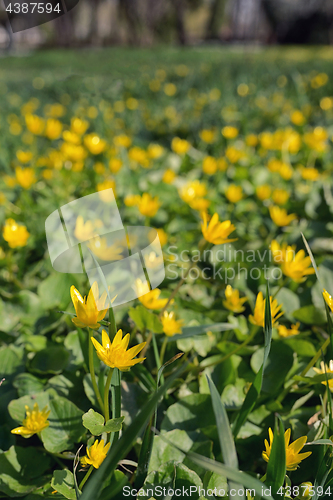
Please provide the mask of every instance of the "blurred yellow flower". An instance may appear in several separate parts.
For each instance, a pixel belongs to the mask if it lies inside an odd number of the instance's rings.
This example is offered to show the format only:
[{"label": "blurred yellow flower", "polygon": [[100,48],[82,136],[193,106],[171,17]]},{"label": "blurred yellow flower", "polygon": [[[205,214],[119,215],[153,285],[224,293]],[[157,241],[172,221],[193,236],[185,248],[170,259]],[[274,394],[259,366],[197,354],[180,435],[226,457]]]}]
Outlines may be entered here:
[{"label": "blurred yellow flower", "polygon": [[318,73],[316,76],[311,79],[311,86],[315,89],[316,89],[322,86],[326,85],[329,79],[327,74],[325,73]]},{"label": "blurred yellow flower", "polygon": [[25,189],[29,189],[36,181],[36,179],[34,171],[32,168],[28,168],[16,167],[15,171],[16,179],[19,185]]},{"label": "blurred yellow flower", "polygon": [[241,186],[237,186],[233,184],[231,184],[227,189],[225,194],[229,202],[230,201],[232,203],[236,203],[242,199],[243,198],[243,194]]},{"label": "blurred yellow flower", "polygon": [[88,327],[92,329],[98,329],[100,326],[99,322],[104,318],[108,309],[104,309],[107,297],[107,293],[105,290],[100,298],[99,295],[99,290],[97,282],[94,282],[88,294],[88,297],[83,297],[73,284],[70,289],[70,294],[76,313],[76,317],[72,318],[72,322],[79,328]]},{"label": "blurred yellow flower", "polygon": [[164,86],[164,91],[167,96],[174,96],[176,94],[177,90],[177,88],[175,84],[171,83],[166,83]]},{"label": "blurred yellow flower", "polygon": [[122,134],[114,137],[113,141],[115,145],[116,146],[125,148],[129,148],[132,142],[130,137],[124,134]]},{"label": "blurred yellow flower", "polygon": [[153,197],[148,193],[143,193],[138,203],[138,207],[141,214],[148,217],[154,217],[156,214],[160,206],[160,202],[158,201],[158,197]]},{"label": "blurred yellow flower", "polygon": [[61,148],[61,152],[65,158],[69,160],[74,162],[81,161],[85,159],[87,155],[87,152],[83,146],[79,145],[75,145],[68,142],[66,142],[62,144]]},{"label": "blurred yellow flower", "polygon": [[122,253],[124,249],[120,244],[115,244],[108,246],[106,237],[102,237],[96,236],[91,239],[88,246],[92,251],[97,258],[107,261],[122,260],[123,258]]},{"label": "blurred yellow flower", "polygon": [[231,146],[230,146],[226,148],[225,154],[228,160],[232,163],[236,163],[245,156],[243,151],[241,151],[241,150]]},{"label": "blurred yellow flower", "polygon": [[174,312],[170,312],[164,311],[164,313],[161,318],[161,320],[163,327],[163,332],[169,337],[171,337],[182,332],[182,327],[184,323],[184,320],[176,320]]},{"label": "blurred yellow flower", "polygon": [[63,126],[63,124],[58,120],[53,118],[49,118],[46,122],[45,132],[45,136],[51,140],[55,140],[59,138],[62,132]]},{"label": "blurred yellow flower", "polygon": [[316,168],[312,167],[301,168],[301,175],[303,179],[313,181],[319,180],[318,179],[320,175],[319,172]]},{"label": "blurred yellow flower", "polygon": [[28,151],[25,151],[19,150],[16,152],[16,156],[20,163],[24,164],[30,162],[33,156],[32,152]]},{"label": "blurred yellow flower", "polygon": [[211,175],[215,174],[218,168],[217,160],[214,157],[210,156],[206,156],[203,161],[202,168],[204,173]]},{"label": "blurred yellow flower", "polygon": [[293,124],[300,126],[304,124],[306,120],[304,115],[303,114],[300,110],[295,110],[291,113],[290,118]]},{"label": "blurred yellow flower", "polygon": [[147,151],[149,157],[153,159],[155,159],[159,158],[163,155],[164,151],[164,149],[161,145],[157,144],[149,144]]},{"label": "blurred yellow flower", "polygon": [[[308,266],[312,266],[310,257],[305,255],[305,251],[302,249],[295,255],[293,251],[286,251],[284,260],[282,263],[281,268],[284,274],[289,277],[294,281],[298,283],[305,281],[307,276],[315,273],[314,268]],[[288,249],[292,249],[289,246]]]},{"label": "blurred yellow flower", "polygon": [[92,133],[93,134],[86,135],[84,138],[84,143],[89,151],[93,154],[96,155],[100,154],[105,151],[107,147],[107,143],[96,134]]},{"label": "blurred yellow flower", "polygon": [[122,160],[119,158],[111,158],[109,162],[109,167],[112,173],[117,173],[121,168],[123,164]]},{"label": "blurred yellow flower", "polygon": [[40,135],[44,132],[45,124],[45,120],[36,115],[30,114],[29,114],[25,116],[26,125],[29,131],[34,134],[36,135]]},{"label": "blurred yellow flower", "polygon": [[[167,233],[165,232],[163,228],[159,228],[157,229],[156,229],[159,240],[162,247],[167,243],[168,239]],[[150,241],[153,242],[156,237],[155,234],[155,230],[152,230],[151,234],[150,232],[149,235]]]},{"label": "blurred yellow flower", "polygon": [[191,147],[191,145],[187,140],[179,138],[180,137],[175,137],[172,139],[171,146],[172,150],[176,153],[180,155],[183,155],[187,153]]},{"label": "blurred yellow flower", "polygon": [[[252,324],[259,326],[264,327],[265,307],[266,299],[263,298],[262,292],[259,292],[257,296],[255,307],[253,315],[249,315],[249,319]],[[277,325],[277,319],[284,314],[280,310],[282,306],[278,304],[277,300],[272,298],[270,295],[270,301],[272,321],[272,326]]]},{"label": "blurred yellow flower", "polygon": [[282,162],[278,171],[278,172],[284,180],[289,180],[291,179],[293,174],[293,170],[291,166],[289,164]]},{"label": "blurred yellow flower", "polygon": [[128,195],[124,198],[124,202],[126,206],[131,207],[138,205],[141,199],[141,196],[139,195]]},{"label": "blurred yellow flower", "polygon": [[292,336],[294,336],[300,333],[299,330],[300,323],[298,321],[296,324],[292,324],[290,329],[289,329],[284,325],[278,325],[278,333],[280,337],[285,338]]},{"label": "blurred yellow flower", "polygon": [[81,137],[77,134],[72,131],[68,130],[64,130],[62,135],[64,140],[67,142],[78,145],[79,144],[81,143]]},{"label": "blurred yellow flower", "polygon": [[130,159],[131,160],[138,163],[139,164],[145,168],[148,168],[150,165],[150,160],[148,156],[146,151],[140,147],[134,146],[128,151],[128,155]]},{"label": "blurred yellow flower", "polygon": [[282,188],[277,188],[276,190],[275,188],[272,194],[272,198],[275,204],[280,205],[284,205],[288,200],[290,196],[289,192]]},{"label": "blurred yellow flower", "polygon": [[[293,471],[297,469],[300,462],[309,456],[312,452],[299,453],[304,446],[307,440],[306,436],[301,437],[296,440],[291,444],[289,444],[290,440],[291,432],[290,428],[285,431],[284,440],[285,438],[286,462],[286,469],[289,471]],[[274,437],[273,432],[271,428],[269,428],[269,434],[270,444],[266,439],[264,442],[265,446],[265,450],[262,454],[263,459],[267,462],[269,461],[271,451]]]},{"label": "blurred yellow flower", "polygon": [[253,147],[257,146],[258,142],[259,142],[258,137],[258,136],[254,134],[250,134],[245,137],[245,141],[247,146]]},{"label": "blurred yellow flower", "polygon": [[82,466],[86,466],[91,465],[96,469],[98,469],[106,457],[111,444],[109,441],[104,447],[104,441],[102,438],[101,441],[96,440],[92,446],[86,448],[87,455],[81,459]]},{"label": "blurred yellow flower", "polygon": [[221,132],[224,137],[228,139],[233,139],[237,137],[239,132],[239,131],[236,127],[230,126],[226,126],[222,128]]},{"label": "blurred yellow flower", "polygon": [[272,219],[275,224],[282,227],[284,226],[288,226],[293,220],[297,218],[296,214],[290,214],[288,215],[286,210],[281,208],[277,206],[270,206],[269,209],[270,215]]},{"label": "blurred yellow flower", "polygon": [[231,285],[227,285],[226,289],[225,290],[225,299],[223,302],[224,307],[233,312],[238,313],[243,312],[246,308],[242,305],[248,300],[247,297],[240,298],[239,295],[239,291],[235,289],[232,288]]},{"label": "blurred yellow flower", "polygon": [[26,245],[30,234],[27,230],[26,226],[19,224],[13,219],[10,218],[5,221],[5,224],[3,230],[3,236],[4,240],[8,243],[9,247],[12,248],[22,247]]},{"label": "blurred yellow flower", "polygon": [[171,184],[176,176],[176,174],[173,169],[168,168],[170,169],[165,170],[164,175],[163,173],[162,181],[167,184]]},{"label": "blurred yellow flower", "polygon": [[199,132],[199,135],[202,141],[208,144],[212,144],[216,139],[216,129],[204,129]]},{"label": "blurred yellow flower", "polygon": [[295,253],[296,245],[289,246],[287,243],[283,243],[280,247],[280,245],[276,240],[272,240],[270,248],[272,253],[273,259],[275,263],[280,264],[286,260],[287,256],[290,256],[287,258],[292,259],[295,255]]},{"label": "blurred yellow flower", "polygon": [[[116,196],[116,184],[114,180],[113,179],[109,179],[97,184],[96,186],[98,193],[99,198],[103,201],[107,203],[112,202]],[[112,188],[114,197],[110,193],[105,191],[106,190],[107,190]]]},{"label": "blurred yellow flower", "polygon": [[34,405],[32,410],[25,404],[26,418],[22,421],[22,426],[11,430],[11,433],[20,435],[25,438],[30,438],[32,435],[40,433],[41,431],[49,426],[48,417],[50,413],[50,410],[47,410],[47,406],[42,410],[40,412],[37,402]]},{"label": "blurred yellow flower", "polygon": [[205,212],[202,213],[203,222],[201,225],[202,233],[205,239],[209,242],[215,245],[218,245],[235,241],[238,239],[228,239],[229,235],[237,228],[228,220],[223,222],[219,222],[219,217],[217,213],[215,213],[208,224],[208,214]]},{"label": "blurred yellow flower", "polygon": [[148,309],[156,310],[161,309],[168,303],[168,299],[160,299],[159,297],[161,293],[161,289],[155,288],[154,290],[150,290],[150,286],[149,286],[148,282],[142,282],[139,278],[136,281],[136,290],[138,297],[139,301]]},{"label": "blurred yellow flower", "polygon": [[196,200],[195,199],[204,197],[207,193],[207,189],[205,184],[200,182],[199,180],[194,180],[196,181],[191,181],[186,184],[181,188],[179,192],[180,196],[183,201],[191,206],[191,203]]},{"label": "blurred yellow flower", "polygon": [[221,171],[226,171],[228,166],[228,164],[225,158],[223,157],[221,157],[217,159],[218,170],[219,169]]},{"label": "blurred yellow flower", "polygon": [[76,220],[76,224],[74,232],[75,237],[79,240],[81,241],[85,241],[90,239],[97,235],[97,228],[103,226],[103,222],[98,220],[93,222],[89,220],[85,222],[83,218],[80,214],[80,216],[78,216]]},{"label": "blurred yellow flower", "polygon": [[269,185],[265,184],[265,185],[258,186],[256,189],[256,196],[262,201],[263,201],[269,198],[271,194],[271,188]]},{"label": "blurred yellow flower", "polygon": [[[331,374],[333,373],[333,360],[330,360],[328,365],[323,362],[325,361],[321,361],[320,366],[320,368],[313,367],[313,369],[318,375]],[[332,379],[328,379],[328,384],[329,388],[333,393],[333,377]],[[323,385],[327,385],[326,380],[325,380],[321,382]]]},{"label": "blurred yellow flower", "polygon": [[96,350],[98,356],[102,362],[111,368],[117,368],[121,371],[128,371],[132,366],[145,360],[145,358],[138,358],[134,359],[137,354],[143,349],[146,344],[146,342],[141,343],[127,350],[130,338],[130,334],[126,334],[124,338],[122,338],[122,330],[120,329],[115,336],[112,343],[106,331],[102,329],[102,346],[94,337],[90,337]]}]

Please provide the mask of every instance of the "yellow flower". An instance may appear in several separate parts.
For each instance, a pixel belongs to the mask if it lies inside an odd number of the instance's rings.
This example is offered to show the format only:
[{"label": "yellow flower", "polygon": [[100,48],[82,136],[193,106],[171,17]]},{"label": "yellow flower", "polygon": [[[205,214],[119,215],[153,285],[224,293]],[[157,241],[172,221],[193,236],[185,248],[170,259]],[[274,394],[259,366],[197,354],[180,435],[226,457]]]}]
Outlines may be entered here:
[{"label": "yellow flower", "polygon": [[156,310],[161,309],[167,305],[168,299],[160,299],[159,297],[161,293],[161,289],[155,288],[154,290],[150,290],[150,285],[146,282],[143,283],[140,279],[136,279],[136,290],[138,297],[139,301],[148,309]]},{"label": "yellow flower", "polygon": [[216,159],[215,158],[211,156],[208,156],[204,158],[202,166],[203,172],[209,175],[211,175],[215,174],[218,168],[218,164]]},{"label": "yellow flower", "polygon": [[330,308],[333,313],[333,299],[331,295],[324,289],[323,294],[324,299],[327,304]]},{"label": "yellow flower", "polygon": [[36,179],[34,171],[32,168],[28,168],[16,167],[15,171],[16,179],[19,185],[25,189],[29,189],[36,181]]},{"label": "yellow flower", "polygon": [[85,241],[90,239],[96,236],[96,232],[97,228],[102,226],[103,225],[102,221],[98,221],[98,220],[93,222],[88,220],[89,221],[85,222],[82,216],[78,216],[76,222],[76,226],[74,232],[75,237],[79,240],[81,241]]},{"label": "yellow flower", "polygon": [[278,242],[275,240],[273,240],[270,246],[274,262],[278,264],[282,264],[287,258],[291,259],[294,257],[295,253],[296,245],[289,246],[287,243],[284,243],[280,246]]},{"label": "yellow flower", "polygon": [[123,258],[122,253],[124,248],[115,244],[108,246],[107,239],[102,237],[97,236],[92,238],[88,246],[91,249],[95,256],[103,260],[107,261],[122,260]]},{"label": "yellow flower", "polygon": [[269,198],[271,194],[271,188],[270,186],[266,184],[267,185],[262,185],[257,187],[256,190],[256,196],[262,201],[263,201]]},{"label": "yellow flower", "polygon": [[114,180],[110,179],[111,180],[106,180],[96,185],[99,197],[101,200],[107,203],[112,202],[114,198],[113,197],[109,192],[105,192],[105,190],[112,189],[113,191],[114,197],[116,197],[116,185]]},{"label": "yellow flower", "polygon": [[298,321],[296,324],[292,324],[290,329],[289,329],[284,325],[278,325],[278,332],[279,336],[284,338],[292,336],[294,336],[300,333],[299,330],[300,323]]},{"label": "yellow flower", "polygon": [[293,172],[292,168],[289,164],[285,163],[282,163],[278,171],[281,176],[284,180],[289,180],[292,178]]},{"label": "yellow flower", "polygon": [[176,94],[177,88],[175,84],[171,83],[166,83],[164,86],[164,91],[167,96],[172,96]]},{"label": "yellow flower", "polygon": [[[315,272],[314,268],[309,266],[311,266],[311,259],[309,256],[305,256],[305,251],[302,249],[295,255],[293,251],[287,251],[283,262],[281,268],[284,274],[292,279],[298,283],[305,281],[307,275],[314,274]],[[287,248],[292,250],[290,246]]]},{"label": "yellow flower", "polygon": [[77,145],[67,142],[66,142],[62,144],[61,148],[61,152],[64,156],[67,159],[74,162],[81,161],[85,159],[87,155],[87,151],[85,149],[82,145]]},{"label": "yellow flower", "polygon": [[65,130],[62,135],[64,140],[67,142],[78,145],[79,144],[81,143],[81,139],[80,136],[72,131],[68,130]]},{"label": "yellow flower", "polygon": [[157,144],[149,144],[147,151],[149,157],[153,159],[155,159],[159,158],[163,155],[164,151],[164,149],[161,145]]},{"label": "yellow flower", "polygon": [[143,193],[143,194],[138,203],[138,207],[141,214],[148,217],[154,217],[156,214],[160,206],[160,204],[158,200],[158,197],[153,197],[148,193]]},{"label": "yellow flower", "polygon": [[115,145],[115,146],[127,148],[130,147],[131,143],[132,142],[130,137],[124,134],[123,135],[119,135],[115,136],[113,140]]},{"label": "yellow flower", "polygon": [[125,205],[129,207],[130,207],[138,205],[141,199],[140,195],[127,195],[124,200]]},{"label": "yellow flower", "polygon": [[233,163],[237,163],[240,159],[244,157],[244,152],[239,149],[237,149],[234,147],[229,146],[226,150],[225,153],[225,155],[230,162]]},{"label": "yellow flower", "polygon": [[290,222],[297,218],[295,214],[290,214],[288,215],[286,210],[281,208],[277,206],[270,206],[269,209],[270,215],[274,223],[279,226],[286,226],[290,224]]},{"label": "yellow flower", "polygon": [[14,220],[10,218],[6,220],[3,230],[3,238],[8,244],[10,248],[14,248],[21,247],[25,246],[30,235],[30,234],[27,230],[26,226],[20,225]]},{"label": "yellow flower", "polygon": [[[265,309],[265,305],[266,299],[263,299],[263,295],[260,291],[257,296],[254,312],[254,315],[249,315],[249,319],[252,324],[259,326],[264,327]],[[282,306],[278,304],[277,300],[272,298],[270,295],[270,301],[272,321],[273,326],[277,323],[277,319],[283,315],[283,312],[279,312]]]},{"label": "yellow flower", "polygon": [[195,210],[197,210],[201,212],[206,211],[210,205],[211,201],[203,198],[196,198],[198,199],[194,199],[190,204],[190,207]]},{"label": "yellow flower", "polygon": [[63,126],[63,124],[58,120],[53,118],[49,118],[46,123],[45,134],[50,140],[55,140],[59,138],[62,132]]},{"label": "yellow flower", "polygon": [[26,125],[29,131],[34,134],[36,135],[40,135],[43,133],[45,126],[45,120],[36,115],[30,114],[29,114],[25,116]]},{"label": "yellow flower", "polygon": [[[290,428],[285,431],[284,437],[285,441],[286,457],[286,469],[289,471],[293,471],[297,469],[300,462],[309,456],[312,452],[299,453],[304,446],[308,438],[305,436],[299,438],[291,444],[289,444],[290,440],[291,432]],[[266,450],[262,454],[263,459],[268,463],[270,455],[274,436],[271,428],[269,428],[269,432],[270,444],[266,439],[264,443]]]},{"label": "yellow flower", "polygon": [[302,168],[301,171],[301,175],[303,179],[307,180],[316,181],[320,175],[318,170],[316,168],[312,167],[308,167],[306,168]]},{"label": "yellow flower", "polygon": [[258,136],[254,134],[250,134],[246,136],[245,141],[247,146],[254,147],[258,144]]},{"label": "yellow flower", "polygon": [[150,160],[148,156],[146,151],[140,147],[134,146],[128,152],[129,159],[137,163],[140,165],[145,168],[149,168],[150,164]]},{"label": "yellow flower", "polygon": [[191,144],[187,141],[178,137],[176,137],[172,139],[171,147],[174,152],[180,155],[183,155],[187,153],[191,147]]},{"label": "yellow flower", "polygon": [[170,169],[165,170],[164,175],[163,173],[162,181],[167,184],[171,184],[173,181],[176,175],[176,174],[173,170],[169,168]]},{"label": "yellow flower", "polygon": [[24,164],[30,162],[33,156],[32,152],[28,151],[27,152],[20,150],[16,152],[16,156],[20,163]]},{"label": "yellow flower", "polygon": [[227,189],[225,194],[228,200],[232,203],[236,203],[242,199],[243,198],[243,194],[241,186],[237,186],[233,184],[231,184]]},{"label": "yellow flower", "polygon": [[[318,374],[320,375],[329,374],[333,373],[333,360],[329,360],[329,365],[325,364],[324,361],[321,361],[320,366],[320,368],[317,368],[313,367],[314,371]],[[330,390],[333,391],[333,379],[328,379],[328,385]],[[323,385],[327,385],[326,380],[321,382]]]},{"label": "yellow flower", "polygon": [[225,126],[221,131],[222,135],[226,138],[229,139],[233,139],[237,137],[239,132],[237,128],[232,126]]},{"label": "yellow flower", "polygon": [[111,341],[106,331],[102,329],[102,346],[94,337],[90,337],[96,350],[97,354],[101,361],[111,368],[117,368],[121,371],[127,371],[136,364],[142,362],[146,358],[140,358],[132,359],[145,347],[146,342],[141,343],[127,350],[130,338],[130,334],[126,334],[124,338],[122,338],[122,330],[120,329],[117,333],[112,342]]},{"label": "yellow flower", "polygon": [[102,438],[101,441],[96,440],[92,446],[86,448],[87,455],[81,459],[81,464],[84,466],[92,465],[97,470],[106,457],[111,444],[109,441],[104,447],[104,441]]},{"label": "yellow flower", "polygon": [[236,313],[239,313],[245,310],[243,303],[247,301],[247,297],[240,298],[239,295],[239,291],[235,289],[232,288],[231,285],[227,285],[225,292],[225,296],[226,300],[223,301],[223,305],[228,309]]},{"label": "yellow flower", "polygon": [[306,120],[305,117],[302,112],[298,110],[294,110],[291,114],[290,118],[293,124],[300,126],[304,124]]},{"label": "yellow flower", "polygon": [[228,220],[223,222],[219,222],[219,217],[217,213],[215,213],[208,224],[208,214],[205,212],[202,213],[203,222],[201,225],[202,233],[207,242],[217,245],[232,242],[238,239],[228,239],[228,236],[237,228]]},{"label": "yellow flower", "polygon": [[156,230],[158,234],[159,240],[162,247],[167,243],[168,239],[167,233],[161,228],[156,229]]},{"label": "yellow flower", "polygon": [[216,139],[216,130],[214,129],[204,129],[199,132],[199,135],[202,141],[208,144],[212,144]]},{"label": "yellow flower", "polygon": [[109,167],[112,173],[117,173],[121,168],[123,164],[122,160],[118,158],[111,158],[109,162]]},{"label": "yellow flower", "polygon": [[107,145],[106,141],[100,138],[97,134],[93,133],[92,134],[86,135],[84,138],[84,142],[87,148],[90,152],[91,153],[95,155],[101,154],[106,149]]},{"label": "yellow flower", "polygon": [[289,194],[285,189],[278,188],[274,190],[272,194],[272,198],[275,204],[280,205],[284,205],[288,200],[290,195]]},{"label": "yellow flower", "polygon": [[99,298],[99,291],[97,282],[94,282],[88,294],[88,298],[83,298],[74,285],[71,286],[70,291],[71,298],[76,312],[77,317],[72,318],[72,322],[79,328],[88,327],[92,329],[98,329],[100,326],[99,322],[104,318],[108,309],[104,309],[107,296],[106,290]]},{"label": "yellow flower", "polygon": [[22,421],[22,426],[11,430],[11,433],[20,435],[25,438],[29,438],[33,435],[40,432],[49,426],[47,419],[51,411],[46,409],[48,408],[46,407],[41,411],[40,411],[37,403],[35,403],[32,410],[25,404],[26,414],[26,418]]},{"label": "yellow flower", "polygon": [[176,321],[174,312],[170,312],[164,311],[164,313],[161,319],[162,324],[164,333],[169,337],[171,337],[182,332],[182,325],[184,324],[184,320],[177,320]]},{"label": "yellow flower", "polygon": [[179,193],[182,200],[188,204],[189,204],[193,209],[192,204],[196,199],[204,197],[207,193],[207,189],[205,184],[200,182],[199,180],[194,180],[196,181],[191,181],[189,182],[184,186],[180,189]]}]

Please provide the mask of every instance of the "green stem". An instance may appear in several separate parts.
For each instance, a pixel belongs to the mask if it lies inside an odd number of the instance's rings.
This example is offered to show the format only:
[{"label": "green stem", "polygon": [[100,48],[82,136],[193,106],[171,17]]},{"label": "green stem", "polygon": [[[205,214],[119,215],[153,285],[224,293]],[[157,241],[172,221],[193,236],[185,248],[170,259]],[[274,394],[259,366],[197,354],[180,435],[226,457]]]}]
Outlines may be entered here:
[{"label": "green stem", "polygon": [[109,310],[109,337],[111,341],[112,342],[117,332],[117,328],[114,313],[112,307],[110,307]]},{"label": "green stem", "polygon": [[167,343],[168,343],[168,339],[169,338],[165,337],[161,348],[160,355],[160,363],[162,367],[164,359]]},{"label": "green stem", "polygon": [[95,375],[95,371],[93,358],[94,352],[94,348],[93,344],[91,340],[93,337],[93,333],[91,330],[89,341],[89,369],[92,382],[92,384],[96,397],[101,410],[102,410],[103,413],[104,405],[97,384]]},{"label": "green stem", "polygon": [[104,395],[104,411],[105,421],[106,423],[109,419],[110,418],[109,413],[109,393],[111,381],[114,369],[110,367],[109,371],[106,383],[105,382]]},{"label": "green stem", "polygon": [[[121,373],[116,367],[115,372],[115,378],[116,380],[115,385],[111,385],[112,399],[112,418],[120,418],[121,414]],[[115,433],[112,433],[111,443],[118,440],[119,435],[119,431]]]},{"label": "green stem", "polygon": [[81,482],[79,486],[79,489],[81,492],[84,485],[88,479],[92,472],[94,467],[91,465],[89,469]]}]

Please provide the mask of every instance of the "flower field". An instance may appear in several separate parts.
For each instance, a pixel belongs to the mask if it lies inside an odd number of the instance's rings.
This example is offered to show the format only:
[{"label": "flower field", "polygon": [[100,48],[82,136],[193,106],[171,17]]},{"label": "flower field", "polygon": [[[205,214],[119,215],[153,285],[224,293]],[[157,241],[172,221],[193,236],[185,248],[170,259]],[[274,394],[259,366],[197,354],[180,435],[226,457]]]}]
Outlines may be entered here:
[{"label": "flower field", "polygon": [[[237,500],[330,497],[333,493],[333,331],[332,184],[333,162],[333,53],[327,49],[312,51],[289,49],[247,53],[213,49],[169,50],[69,52],[67,61],[58,53],[40,53],[23,60],[3,59],[0,75],[0,498],[95,500],[134,498],[233,498]],[[138,279],[135,286],[138,299],[112,307],[119,294],[88,280],[86,273],[60,272],[52,267],[45,231],[45,219],[69,202],[95,193],[107,214],[110,209],[110,187],[114,194],[124,227],[156,228],[163,255],[152,250],[145,261],[148,272],[164,264],[165,277],[158,287]],[[96,221],[79,214],[73,231],[77,242],[86,242],[100,274],[106,261],[120,263],[128,254],[129,238],[112,246]]]}]

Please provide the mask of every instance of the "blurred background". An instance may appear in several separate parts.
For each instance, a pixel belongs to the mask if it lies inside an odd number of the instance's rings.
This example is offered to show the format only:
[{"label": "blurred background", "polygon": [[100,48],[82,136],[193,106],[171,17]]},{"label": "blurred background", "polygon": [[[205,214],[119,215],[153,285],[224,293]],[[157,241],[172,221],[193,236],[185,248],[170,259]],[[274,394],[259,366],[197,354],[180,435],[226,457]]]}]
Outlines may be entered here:
[{"label": "blurred background", "polygon": [[2,51],[48,47],[98,47],[116,45],[129,45],[147,47],[157,44],[193,45],[219,43],[224,44],[250,43],[255,44],[322,44],[327,45],[333,43],[333,0],[81,0],[75,8],[65,15],[38,27],[12,34],[8,23],[3,0],[0,0],[0,47]]}]

